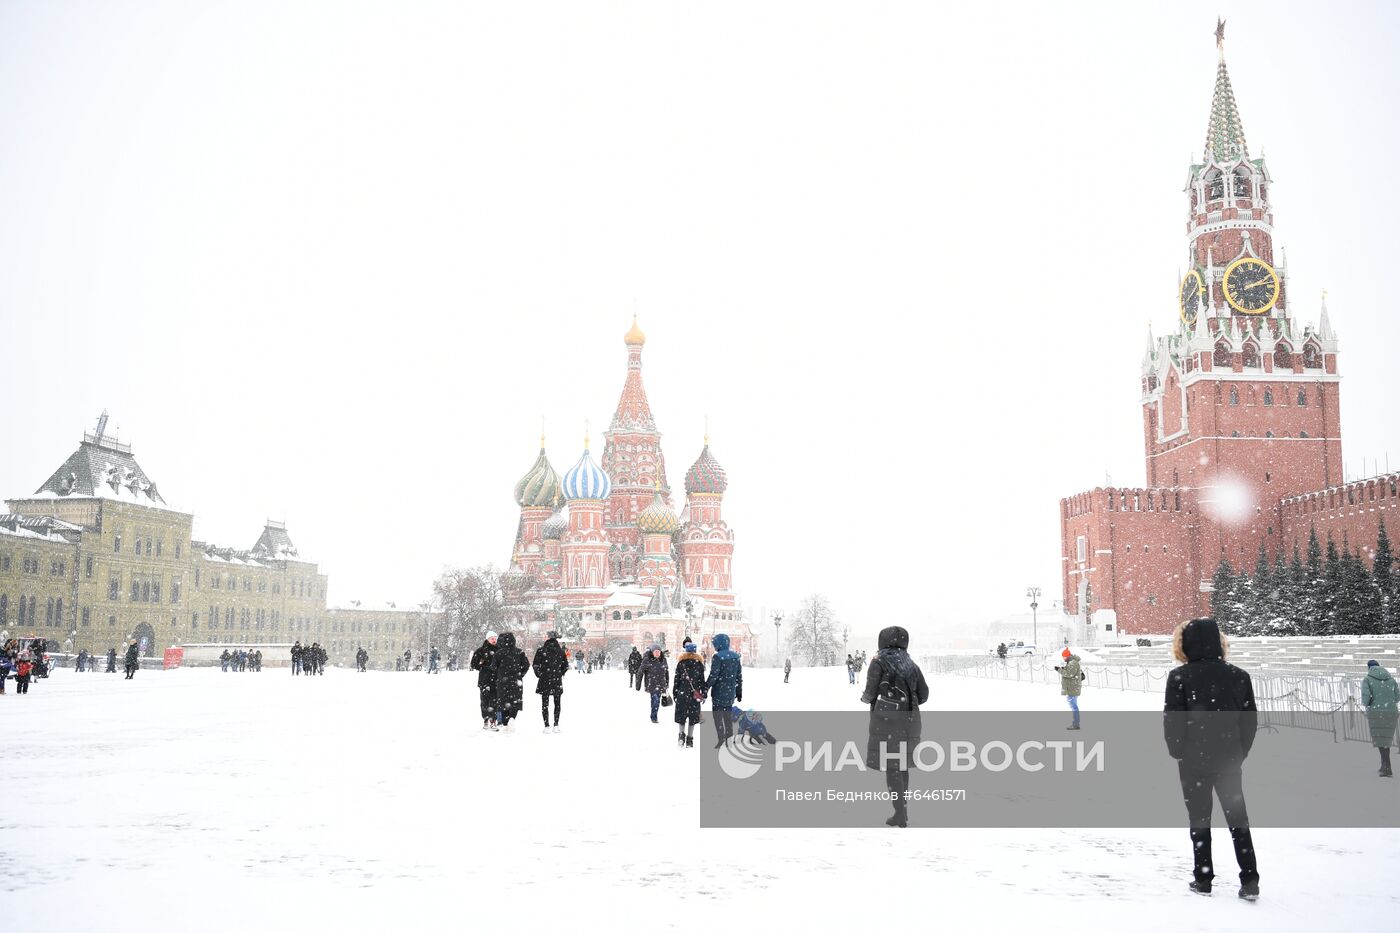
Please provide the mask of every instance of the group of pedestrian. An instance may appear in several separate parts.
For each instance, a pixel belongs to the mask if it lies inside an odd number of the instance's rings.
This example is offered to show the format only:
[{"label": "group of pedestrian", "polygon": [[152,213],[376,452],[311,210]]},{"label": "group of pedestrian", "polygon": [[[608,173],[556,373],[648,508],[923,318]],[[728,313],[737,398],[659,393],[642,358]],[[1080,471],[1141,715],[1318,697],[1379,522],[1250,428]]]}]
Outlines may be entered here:
[{"label": "group of pedestrian", "polygon": [[12,674],[15,678],[16,694],[27,694],[34,678],[47,676],[49,663],[45,653],[46,640],[39,638],[26,641],[12,637],[0,647],[0,694],[5,693],[5,682]]},{"label": "group of pedestrian", "polygon": [[677,660],[673,678],[665,652],[659,644],[653,644],[644,656],[634,648],[628,664],[629,672],[635,670],[630,682],[636,690],[647,692],[650,702],[650,721],[657,724],[662,706],[674,706],[674,720],[678,727],[677,746],[683,748],[693,748],[694,726],[700,722],[703,701],[709,699],[717,736],[716,749],[734,737],[732,713],[735,703],[742,702],[742,662],[739,654],[731,650],[729,635],[721,633],[714,636],[712,643],[715,650],[707,676],[705,669],[706,660],[689,637],[683,640],[683,651]]},{"label": "group of pedestrian", "polygon": [[[477,648],[470,661],[470,669],[478,671],[478,684],[483,730],[515,732],[514,720],[523,706],[523,678],[531,666],[523,651],[516,646],[514,634],[509,632],[498,634],[493,631],[488,631],[482,645]],[[562,695],[562,670],[558,679],[558,691]],[[548,698],[537,685],[537,692],[541,693],[543,706]],[[557,645],[557,634],[551,631],[550,638]],[[560,708],[556,702],[556,725]]]},{"label": "group of pedestrian", "polygon": [[[857,683],[857,676],[864,667],[866,663],[866,656],[863,651],[859,651],[852,654],[848,654],[845,663],[848,674],[848,682],[853,685]],[[787,670],[790,670],[790,660],[789,658]]]},{"label": "group of pedestrian", "polygon": [[290,650],[292,671],[293,676],[304,674],[309,675],[315,674],[323,675],[328,657],[327,652],[316,642],[303,646],[298,639]]},{"label": "group of pedestrian", "polygon": [[362,646],[358,646],[355,656],[356,667],[359,672],[366,672],[369,664],[369,656],[368,651]]},{"label": "group of pedestrian", "polygon": [[262,664],[262,653],[260,649],[256,649],[252,652],[242,649],[231,651],[225,648],[219,657],[222,672],[243,672],[247,671],[260,672]]}]

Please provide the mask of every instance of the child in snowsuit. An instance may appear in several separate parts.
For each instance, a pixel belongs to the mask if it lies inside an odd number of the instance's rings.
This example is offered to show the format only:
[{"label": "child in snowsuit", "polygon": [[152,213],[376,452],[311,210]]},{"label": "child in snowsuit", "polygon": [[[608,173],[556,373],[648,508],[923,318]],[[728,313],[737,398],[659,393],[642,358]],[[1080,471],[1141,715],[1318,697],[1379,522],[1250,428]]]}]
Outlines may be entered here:
[{"label": "child in snowsuit", "polygon": [[767,729],[763,722],[763,713],[753,710],[742,711],[735,706],[732,710],[732,717],[737,737],[742,738],[746,737],[755,744],[761,744],[765,741],[769,744],[776,744],[778,740]]},{"label": "child in snowsuit", "polygon": [[33,671],[33,666],[31,661],[22,657],[16,669],[16,692],[19,694],[27,694],[29,689],[30,684]]}]

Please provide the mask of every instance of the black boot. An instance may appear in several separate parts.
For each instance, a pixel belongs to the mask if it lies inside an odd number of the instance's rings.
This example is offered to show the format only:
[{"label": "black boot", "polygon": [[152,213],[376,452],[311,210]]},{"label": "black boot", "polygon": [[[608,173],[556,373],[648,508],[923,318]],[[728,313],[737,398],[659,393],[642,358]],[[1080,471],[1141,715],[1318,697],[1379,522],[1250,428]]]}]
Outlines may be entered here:
[{"label": "black boot", "polygon": [[1258,900],[1260,893],[1259,883],[1256,879],[1255,880],[1242,883],[1238,893],[1238,897],[1245,900],[1251,901]]},{"label": "black boot", "polygon": [[678,738],[677,743],[679,748],[685,747],[686,743],[686,737],[683,731],[678,734]]},{"label": "black boot", "polygon": [[687,735],[685,738],[685,747],[689,749],[694,747],[693,736]]},{"label": "black boot", "polygon": [[1194,880],[1189,883],[1188,887],[1192,892],[1203,895],[1208,896],[1212,893],[1212,885],[1207,881],[1202,881]]},{"label": "black boot", "polygon": [[1377,774],[1382,777],[1393,777],[1390,751],[1390,747],[1381,747],[1379,751],[1381,759],[1381,767]]}]

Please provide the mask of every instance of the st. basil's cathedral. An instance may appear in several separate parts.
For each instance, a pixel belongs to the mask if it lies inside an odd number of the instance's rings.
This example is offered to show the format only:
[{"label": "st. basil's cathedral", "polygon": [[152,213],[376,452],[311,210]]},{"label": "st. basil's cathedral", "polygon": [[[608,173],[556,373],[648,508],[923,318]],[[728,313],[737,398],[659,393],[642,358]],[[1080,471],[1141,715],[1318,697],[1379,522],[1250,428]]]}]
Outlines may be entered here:
[{"label": "st. basil's cathedral", "polygon": [[631,644],[644,649],[655,642],[677,651],[686,635],[707,641],[715,632],[729,633],[734,649],[751,655],[758,646],[731,585],[734,534],[721,514],[729,477],[710,449],[708,437],[684,477],[685,505],[677,514],[667,473],[661,439],[642,381],[642,355],[646,337],[635,320],[626,335],[627,369],[621,396],[604,439],[601,462],[595,461],[586,436],[581,457],[560,476],[549,461],[542,436],[537,460],[514,487],[520,515],[511,562],[512,571],[534,578],[526,610],[516,615],[529,631],[544,627],[583,628],[590,649]]}]

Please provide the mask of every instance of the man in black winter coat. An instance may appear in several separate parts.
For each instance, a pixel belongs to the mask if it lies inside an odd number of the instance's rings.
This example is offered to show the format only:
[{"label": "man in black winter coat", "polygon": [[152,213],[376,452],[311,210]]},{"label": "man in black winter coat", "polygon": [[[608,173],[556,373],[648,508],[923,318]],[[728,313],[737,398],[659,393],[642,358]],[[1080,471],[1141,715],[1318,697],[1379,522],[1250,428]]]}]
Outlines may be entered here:
[{"label": "man in black winter coat", "polygon": [[641,663],[635,687],[640,691],[644,686],[650,697],[650,722],[658,723],[658,714],[661,698],[670,685],[670,674],[667,662],[664,658],[659,644],[654,644]]},{"label": "man in black winter coat", "polygon": [[919,707],[928,701],[929,689],[921,670],[908,654],[909,634],[903,627],[893,626],[880,631],[878,642],[879,652],[870,665],[861,702],[869,705],[871,712],[866,766],[885,771],[887,787],[893,796],[894,815],[886,821],[888,826],[907,827],[907,794],[909,787],[908,757],[921,739],[921,720]]},{"label": "man in black winter coat", "polygon": [[494,631],[488,631],[484,641],[474,652],[470,660],[470,669],[478,672],[478,688],[480,696],[480,708],[484,729],[494,729],[498,723],[495,672],[495,659],[498,637]]},{"label": "man in black winter coat", "polygon": [[134,675],[139,668],[139,651],[137,643],[133,640],[128,647],[125,656],[125,679],[129,680],[134,678]]},{"label": "man in black winter coat", "polygon": [[1242,785],[1242,764],[1252,748],[1257,728],[1257,713],[1250,674],[1226,662],[1227,645],[1213,618],[1199,618],[1179,625],[1173,635],[1173,654],[1181,664],[1168,675],[1164,707],[1164,736],[1170,756],[1178,761],[1179,778],[1189,818],[1194,860],[1193,892],[1210,894],[1214,878],[1211,850],[1212,793],[1218,798],[1233,840],[1241,885],[1238,896],[1252,901],[1259,895],[1259,878]]},{"label": "man in black winter coat", "polygon": [[643,661],[642,656],[634,644],[628,658],[627,665],[627,669],[629,673],[629,686],[636,685],[638,678],[638,674],[641,668]]},{"label": "man in black winter coat", "polygon": [[530,663],[523,651],[516,647],[513,633],[508,632],[499,635],[494,663],[497,702],[501,722],[509,731],[514,732],[512,721],[523,707],[523,677],[530,667]]},{"label": "man in black winter coat", "polygon": [[537,680],[536,693],[540,696],[545,732],[550,731],[549,702],[553,696],[554,714],[553,731],[558,732],[562,695],[562,681],[568,668],[568,659],[558,640],[558,632],[550,631],[547,639],[536,651],[533,658],[532,668]]}]

